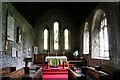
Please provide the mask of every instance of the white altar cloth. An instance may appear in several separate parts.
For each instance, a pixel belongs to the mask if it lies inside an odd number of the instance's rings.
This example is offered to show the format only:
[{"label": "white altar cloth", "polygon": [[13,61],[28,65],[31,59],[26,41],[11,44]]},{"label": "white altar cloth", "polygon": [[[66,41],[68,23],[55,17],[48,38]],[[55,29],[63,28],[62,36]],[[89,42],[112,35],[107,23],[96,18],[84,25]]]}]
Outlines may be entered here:
[{"label": "white altar cloth", "polygon": [[49,61],[51,59],[58,59],[62,60],[67,61],[67,57],[65,56],[46,56],[45,61]]}]

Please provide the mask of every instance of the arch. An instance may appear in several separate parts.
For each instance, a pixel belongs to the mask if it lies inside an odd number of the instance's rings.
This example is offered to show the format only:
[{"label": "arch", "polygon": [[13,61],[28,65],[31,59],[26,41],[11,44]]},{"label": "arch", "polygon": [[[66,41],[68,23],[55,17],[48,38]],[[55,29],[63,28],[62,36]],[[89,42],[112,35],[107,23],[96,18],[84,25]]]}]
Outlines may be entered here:
[{"label": "arch", "polygon": [[[50,44],[49,39],[50,41],[49,34],[50,33],[49,24],[45,22],[41,24],[40,24],[38,28],[35,29],[39,31],[35,33],[38,33],[37,37],[38,35],[38,43],[39,51],[42,50],[40,51],[45,51],[46,52],[48,50],[50,46],[49,45]],[[48,30],[48,46],[47,44],[48,48],[47,46],[48,49],[47,50],[45,49],[44,48],[44,30],[47,29]]]},{"label": "arch", "polygon": [[48,50],[48,30],[46,29],[44,29],[44,50]]},{"label": "arch", "polygon": [[92,31],[96,29],[97,28],[99,28],[100,23],[99,23],[102,17],[102,16],[105,12],[102,10],[100,9],[96,11],[93,18],[92,29]]},{"label": "arch", "polygon": [[[64,29],[66,29],[66,27],[69,31],[69,50],[66,50],[66,52],[68,52],[72,51],[71,45],[74,44],[70,42],[72,41],[71,35],[74,33],[73,26],[76,26],[76,24],[73,17],[71,17],[71,15],[69,13],[62,9],[56,8],[52,8],[48,10],[47,10],[40,16],[36,22],[35,27],[38,31],[38,41],[39,51],[41,52],[45,51],[43,52],[48,52],[44,50],[44,41],[43,43],[44,39],[44,30],[45,28],[48,29],[49,35],[48,47],[48,51],[53,52],[51,53],[56,52],[54,53],[59,52],[63,52],[65,51],[63,45],[64,47]],[[58,36],[58,49],[54,49],[54,29],[53,25],[54,27],[54,22],[58,22],[59,27]]]},{"label": "arch", "polygon": [[54,27],[53,25],[54,29],[53,27],[54,31],[54,50],[58,50],[59,48],[59,41],[58,43],[59,39],[59,23],[58,22],[54,22]]},{"label": "arch", "polygon": [[83,54],[89,54],[89,26],[88,22],[86,22],[84,28],[83,43]]},{"label": "arch", "polygon": [[68,29],[65,29],[64,32],[64,49],[67,50],[69,49],[69,33]]},{"label": "arch", "polygon": [[67,53],[68,52],[71,50],[71,39],[72,29],[72,25],[69,23],[66,23],[62,24],[63,28],[62,31],[63,29],[63,34],[66,29],[68,30],[68,49],[65,49],[65,34],[62,35],[64,35],[63,39],[63,43],[64,49]]},{"label": "arch", "polygon": [[91,29],[92,33],[92,51],[91,49],[92,53],[92,58],[103,59],[109,60],[109,45],[108,32],[107,27],[108,29],[107,20],[106,13],[102,10],[100,9],[96,11],[93,19],[92,30]]}]

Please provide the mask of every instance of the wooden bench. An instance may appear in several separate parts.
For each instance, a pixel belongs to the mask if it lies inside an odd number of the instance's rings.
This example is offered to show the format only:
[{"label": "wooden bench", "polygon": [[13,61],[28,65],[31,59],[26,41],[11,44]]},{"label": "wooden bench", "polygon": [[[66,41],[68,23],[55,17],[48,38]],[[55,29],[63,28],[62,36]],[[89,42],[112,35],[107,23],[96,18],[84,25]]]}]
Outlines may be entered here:
[{"label": "wooden bench", "polygon": [[12,80],[10,79],[15,80],[20,80],[25,77],[29,78],[29,67],[24,67],[20,69],[7,74],[2,77],[2,80],[6,80],[7,79],[8,80]]},{"label": "wooden bench", "polygon": [[3,76],[7,74],[16,70],[16,67],[4,67],[0,69],[0,75]]},{"label": "wooden bench", "polygon": [[42,67],[39,69],[38,69],[36,73],[31,76],[32,78],[32,80],[42,80]]},{"label": "wooden bench", "polygon": [[103,71],[110,75],[111,79],[112,80],[120,80],[120,70],[118,69],[116,69],[106,65],[103,65],[95,67],[97,69],[95,70]]},{"label": "wooden bench", "polygon": [[42,64],[42,67],[43,69],[46,64],[48,69],[48,61],[31,61],[35,63],[33,64]]},{"label": "wooden bench", "polygon": [[86,64],[85,60],[81,60],[83,59],[79,60],[68,60],[69,64],[73,64],[77,66],[75,67],[79,67],[87,65]]},{"label": "wooden bench", "polygon": [[81,72],[74,72],[74,70],[70,69],[69,67],[68,70],[68,80],[86,80],[85,74],[84,76]]},{"label": "wooden bench", "polygon": [[[46,66],[47,64],[47,69],[48,67],[48,61],[35,61],[29,60],[29,57],[27,60],[25,57],[24,62],[25,60],[25,66],[26,68],[29,62],[33,62],[33,64],[38,65],[39,64],[40,65],[41,63],[43,68],[45,64]],[[32,58],[30,58],[30,59],[31,59]]]},{"label": "wooden bench", "polygon": [[82,69],[82,73],[86,75],[86,77],[91,78],[97,80],[110,80],[110,78],[109,74],[105,73],[106,72],[96,70],[94,67],[91,67],[85,66],[80,69]]}]

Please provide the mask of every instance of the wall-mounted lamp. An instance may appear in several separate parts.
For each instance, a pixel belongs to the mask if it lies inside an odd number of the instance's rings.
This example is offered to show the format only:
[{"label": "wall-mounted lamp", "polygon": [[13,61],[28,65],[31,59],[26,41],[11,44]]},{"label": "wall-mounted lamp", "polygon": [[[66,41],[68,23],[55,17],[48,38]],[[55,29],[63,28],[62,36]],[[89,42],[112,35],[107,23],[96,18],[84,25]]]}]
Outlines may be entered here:
[{"label": "wall-mounted lamp", "polygon": [[31,50],[29,47],[28,51],[30,52]]},{"label": "wall-mounted lamp", "polygon": [[6,40],[6,42],[5,49],[8,50],[10,46],[10,44],[8,40]]}]

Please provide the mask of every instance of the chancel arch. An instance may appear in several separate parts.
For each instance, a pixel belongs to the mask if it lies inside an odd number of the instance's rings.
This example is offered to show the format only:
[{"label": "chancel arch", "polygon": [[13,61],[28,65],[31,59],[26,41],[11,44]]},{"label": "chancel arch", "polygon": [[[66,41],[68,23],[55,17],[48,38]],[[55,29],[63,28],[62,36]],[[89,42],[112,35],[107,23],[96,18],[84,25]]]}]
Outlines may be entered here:
[{"label": "chancel arch", "polygon": [[[40,17],[37,21],[36,24],[36,29],[38,29],[38,39],[39,53],[48,53],[46,52],[53,53],[61,53],[65,52],[68,53],[72,51],[73,51],[75,45],[74,40],[75,36],[75,32],[73,32],[77,29],[72,27],[75,26],[76,28],[76,24],[73,18],[69,16],[72,16],[65,11],[61,9],[51,9],[47,11],[41,16]],[[48,31],[48,50],[45,50],[44,47],[44,31],[45,27]],[[67,29],[68,29],[68,48],[66,51],[65,49],[64,45],[65,47],[64,40],[65,42],[64,37],[64,30]],[[54,33],[54,29],[57,29],[55,28],[54,28],[54,24],[56,24],[57,22],[58,28],[57,33]],[[56,44],[54,44],[57,40],[57,47],[54,47]],[[71,36],[74,36],[74,38],[71,38]],[[73,48],[70,47],[73,46]]]},{"label": "chancel arch", "polygon": [[91,29],[92,33],[92,58],[98,59],[102,59],[109,60],[109,42],[108,27],[107,16],[105,12],[104,11],[99,9],[99,10],[96,11],[93,19],[92,31]]}]

